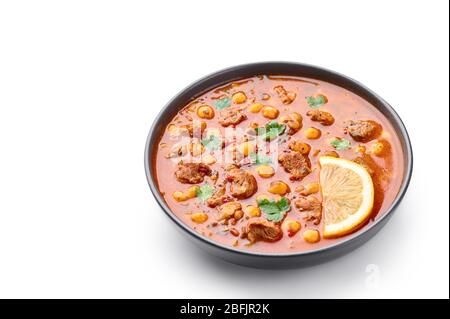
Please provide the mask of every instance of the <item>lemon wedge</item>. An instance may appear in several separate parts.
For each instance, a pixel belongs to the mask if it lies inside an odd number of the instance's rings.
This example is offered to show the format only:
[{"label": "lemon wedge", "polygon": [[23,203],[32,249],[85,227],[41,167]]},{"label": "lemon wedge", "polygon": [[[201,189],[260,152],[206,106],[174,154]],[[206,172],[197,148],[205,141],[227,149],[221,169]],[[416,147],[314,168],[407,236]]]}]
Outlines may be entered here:
[{"label": "lemon wedge", "polygon": [[323,236],[326,238],[336,238],[351,233],[360,227],[370,217],[374,203],[374,188],[372,178],[365,168],[355,162],[339,158],[324,156],[319,159],[321,168],[320,173],[320,182],[323,200],[323,207],[324,225]]}]

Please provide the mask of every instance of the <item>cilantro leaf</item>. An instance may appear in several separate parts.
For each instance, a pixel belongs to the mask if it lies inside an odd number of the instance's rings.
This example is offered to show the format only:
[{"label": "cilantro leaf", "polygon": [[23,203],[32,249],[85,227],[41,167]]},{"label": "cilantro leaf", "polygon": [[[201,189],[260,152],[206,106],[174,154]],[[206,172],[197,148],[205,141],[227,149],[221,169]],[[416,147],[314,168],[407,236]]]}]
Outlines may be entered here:
[{"label": "cilantro leaf", "polygon": [[226,98],[219,99],[217,100],[213,103],[216,109],[219,110],[223,110],[225,108],[229,107],[231,104],[231,98],[225,97]]},{"label": "cilantro leaf", "polygon": [[330,142],[330,144],[337,150],[346,150],[350,148],[351,147],[351,143],[347,140],[345,139],[337,138]]},{"label": "cilantro leaf", "polygon": [[285,211],[285,212],[289,210],[290,209],[290,205],[288,200],[286,199],[288,198],[283,197],[278,201],[277,205],[278,207],[281,211]]},{"label": "cilantro leaf", "polygon": [[276,121],[271,121],[264,126],[266,127],[256,128],[255,130],[257,134],[267,141],[271,141],[275,139],[279,136],[285,133],[286,129],[286,125],[284,124],[280,124]]},{"label": "cilantro leaf", "polygon": [[269,216],[279,214],[280,212],[276,204],[276,202],[268,200],[269,199],[264,199],[258,202],[259,209],[260,208],[262,209],[265,214]]},{"label": "cilantro leaf", "polygon": [[251,162],[252,164],[259,165],[268,164],[272,163],[272,158],[263,154],[257,153],[250,153],[249,158],[250,156]]},{"label": "cilantro leaf", "polygon": [[264,212],[268,221],[279,222],[283,219],[285,215],[290,209],[290,205],[288,200],[284,197],[282,197],[278,202],[271,200],[265,199],[258,201],[258,205],[260,209]]},{"label": "cilantro leaf", "polygon": [[324,95],[318,94],[320,95],[306,97],[307,102],[310,107],[314,109],[316,109],[323,105],[327,103],[327,99]]},{"label": "cilantro leaf", "polygon": [[208,184],[204,184],[198,188],[196,192],[196,196],[202,200],[202,201],[206,201],[207,200],[213,195],[215,190],[214,187],[213,187]]},{"label": "cilantro leaf", "polygon": [[201,141],[201,142],[207,149],[212,150],[218,150],[222,148],[223,141],[222,140],[222,139],[215,135],[211,135],[209,136]]}]

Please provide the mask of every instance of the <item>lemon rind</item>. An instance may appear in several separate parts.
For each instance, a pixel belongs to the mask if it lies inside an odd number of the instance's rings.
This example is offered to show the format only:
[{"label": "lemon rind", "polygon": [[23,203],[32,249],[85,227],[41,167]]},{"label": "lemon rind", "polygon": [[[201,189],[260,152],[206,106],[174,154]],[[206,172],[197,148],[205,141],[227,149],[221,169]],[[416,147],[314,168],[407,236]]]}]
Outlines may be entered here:
[{"label": "lemon rind", "polygon": [[354,171],[357,175],[361,177],[363,187],[362,194],[363,201],[358,211],[339,223],[324,226],[323,234],[324,238],[334,238],[343,236],[355,231],[363,224],[365,223],[372,213],[374,201],[374,187],[372,178],[365,168],[355,162],[339,158],[324,156],[319,159],[321,167],[322,166],[329,164],[337,165],[346,169]]}]

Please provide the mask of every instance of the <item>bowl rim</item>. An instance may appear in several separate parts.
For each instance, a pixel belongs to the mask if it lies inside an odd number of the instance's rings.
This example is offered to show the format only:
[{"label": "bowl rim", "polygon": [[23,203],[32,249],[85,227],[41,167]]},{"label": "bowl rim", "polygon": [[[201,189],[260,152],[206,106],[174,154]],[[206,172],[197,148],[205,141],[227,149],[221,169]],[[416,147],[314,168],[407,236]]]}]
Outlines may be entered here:
[{"label": "bowl rim", "polygon": [[[393,214],[403,199],[411,182],[414,160],[412,146],[408,132],[402,120],[392,106],[376,93],[358,81],[340,73],[329,69],[310,64],[304,63],[281,61],[263,61],[258,62],[242,64],[226,68],[220,70],[209,74],[195,81],[180,91],[168,101],[158,114],[153,122],[147,137],[144,156],[144,163],[146,176],[150,189],[158,204],[169,218],[177,225],[188,234],[196,239],[223,251],[230,253],[246,256],[278,258],[297,258],[303,256],[309,256],[325,254],[334,251],[343,246],[350,245],[359,241],[364,234],[368,233],[379,225],[384,225],[383,222],[388,220]],[[348,236],[342,240],[325,247],[305,251],[301,251],[289,253],[272,253],[247,251],[222,244],[214,241],[196,232],[175,215],[163,199],[153,178],[150,156],[154,145],[150,145],[152,139],[155,134],[158,134],[157,129],[158,123],[177,98],[201,83],[211,78],[216,77],[222,74],[240,70],[264,65],[269,66],[274,64],[289,66],[305,67],[336,76],[358,87],[363,91],[371,95],[383,105],[392,117],[391,122],[396,122],[401,131],[396,133],[400,140],[404,141],[404,151],[405,163],[404,178],[397,195],[395,199],[391,205],[379,219]]]}]

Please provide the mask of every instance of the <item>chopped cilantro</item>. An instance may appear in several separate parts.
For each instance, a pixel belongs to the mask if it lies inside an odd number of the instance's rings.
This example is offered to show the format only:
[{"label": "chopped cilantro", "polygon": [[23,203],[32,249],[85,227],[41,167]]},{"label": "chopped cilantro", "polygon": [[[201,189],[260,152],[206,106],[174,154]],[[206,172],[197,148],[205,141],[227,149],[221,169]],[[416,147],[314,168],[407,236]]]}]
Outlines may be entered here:
[{"label": "chopped cilantro", "polygon": [[263,154],[257,153],[251,153],[249,156],[251,160],[251,163],[257,165],[269,164],[272,163],[272,158]]},{"label": "chopped cilantro", "polygon": [[222,140],[222,139],[215,135],[209,135],[209,136],[202,140],[201,142],[207,149],[212,150],[218,150],[222,148],[223,141]]},{"label": "chopped cilantro", "polygon": [[284,197],[283,197],[278,201],[276,203],[276,201],[265,199],[258,201],[258,205],[260,209],[264,212],[268,221],[279,222],[283,219],[285,215],[290,209],[290,205],[288,199]]},{"label": "chopped cilantro", "polygon": [[266,127],[257,128],[255,129],[258,135],[262,137],[263,139],[267,141],[271,141],[275,139],[279,136],[285,133],[286,129],[286,125],[284,124],[280,124],[276,121],[271,121],[264,126]]},{"label": "chopped cilantro", "polygon": [[208,200],[214,193],[214,187],[213,187],[208,184],[204,184],[197,189],[196,194],[197,197],[204,201]]},{"label": "chopped cilantro", "polygon": [[231,104],[231,98],[225,97],[226,98],[219,99],[217,100],[213,103],[216,109],[219,110],[223,110],[225,108],[229,107]]},{"label": "chopped cilantro", "polygon": [[345,139],[337,138],[330,142],[330,144],[337,150],[346,150],[350,148],[351,147],[351,143],[347,140]]},{"label": "chopped cilantro", "polygon": [[310,107],[316,109],[323,105],[327,103],[327,99],[324,95],[318,94],[320,95],[306,97],[307,102]]}]

